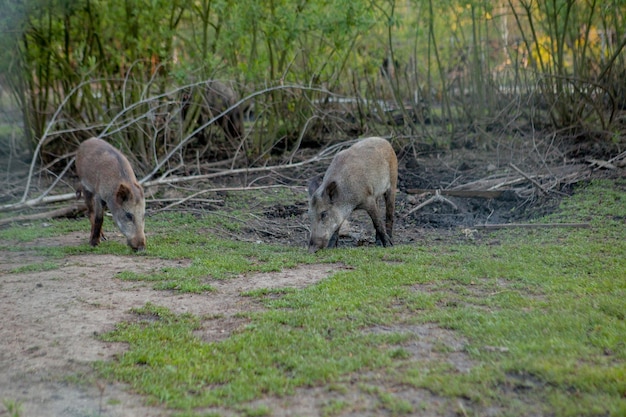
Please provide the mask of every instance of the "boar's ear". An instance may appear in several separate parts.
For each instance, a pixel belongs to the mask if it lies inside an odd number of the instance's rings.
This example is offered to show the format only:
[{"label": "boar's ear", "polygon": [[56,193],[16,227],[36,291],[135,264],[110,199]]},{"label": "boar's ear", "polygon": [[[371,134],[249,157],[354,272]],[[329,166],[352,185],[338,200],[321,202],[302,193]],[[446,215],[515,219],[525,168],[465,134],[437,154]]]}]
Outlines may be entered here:
[{"label": "boar's ear", "polygon": [[130,199],[132,194],[130,188],[125,184],[120,184],[117,190],[116,195],[116,201],[118,205],[122,205],[122,204]]},{"label": "boar's ear", "polygon": [[312,196],[319,187],[319,186],[321,182],[321,175],[317,175],[311,179],[308,184],[308,192],[309,196]]},{"label": "boar's ear", "polygon": [[137,191],[140,198],[144,198],[144,194],[143,187],[137,182],[135,182],[132,184],[136,191]]},{"label": "boar's ear", "polygon": [[338,193],[338,187],[336,181],[332,181],[326,186],[325,191],[326,195],[327,194],[329,198],[331,203],[335,201],[337,199]]}]

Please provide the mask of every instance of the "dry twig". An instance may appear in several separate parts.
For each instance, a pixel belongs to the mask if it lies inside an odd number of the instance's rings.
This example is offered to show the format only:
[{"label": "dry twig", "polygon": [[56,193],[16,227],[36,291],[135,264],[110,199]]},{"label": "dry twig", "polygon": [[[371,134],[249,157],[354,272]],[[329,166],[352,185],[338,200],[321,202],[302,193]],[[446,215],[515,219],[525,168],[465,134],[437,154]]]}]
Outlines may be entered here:
[{"label": "dry twig", "polygon": [[273,185],[269,186],[265,186],[243,187],[229,187],[209,189],[202,190],[192,194],[186,197],[176,201],[160,209],[154,211],[153,214],[162,211],[167,210],[175,206],[182,204],[187,201],[193,199],[199,195],[211,192],[218,192],[241,191],[247,191],[264,189],[279,188],[295,188],[290,186],[282,185]]},{"label": "dry twig", "polygon": [[437,202],[443,202],[448,204],[452,206],[454,210],[458,210],[458,207],[452,202],[446,198],[442,196],[440,190],[435,190],[435,195],[430,198],[412,209],[404,216],[407,217],[414,212],[430,204]]},{"label": "dry twig", "polygon": [[512,163],[508,164],[516,171],[525,178],[529,181],[540,191],[545,195],[549,194],[548,193],[540,184]]}]

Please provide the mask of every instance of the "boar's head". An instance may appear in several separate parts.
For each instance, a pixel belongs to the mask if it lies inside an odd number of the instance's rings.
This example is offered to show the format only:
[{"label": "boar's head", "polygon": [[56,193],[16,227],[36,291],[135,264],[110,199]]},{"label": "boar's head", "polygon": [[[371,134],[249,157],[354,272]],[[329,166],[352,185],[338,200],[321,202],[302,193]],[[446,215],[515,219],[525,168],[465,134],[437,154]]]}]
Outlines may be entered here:
[{"label": "boar's head", "polygon": [[310,237],[308,250],[311,254],[323,248],[336,246],[338,241],[338,232],[341,225],[353,209],[342,201],[340,187],[336,181],[330,181],[326,183],[319,184],[319,176],[310,182],[308,187],[310,200],[308,213],[310,221]]},{"label": "boar's head", "polygon": [[144,232],[144,223],[145,201],[142,187],[136,183],[129,184],[125,183],[121,183],[118,187],[115,196],[113,207],[110,208],[113,218],[118,227],[127,239],[128,245],[135,251],[141,251],[145,250],[146,244],[146,240]]}]

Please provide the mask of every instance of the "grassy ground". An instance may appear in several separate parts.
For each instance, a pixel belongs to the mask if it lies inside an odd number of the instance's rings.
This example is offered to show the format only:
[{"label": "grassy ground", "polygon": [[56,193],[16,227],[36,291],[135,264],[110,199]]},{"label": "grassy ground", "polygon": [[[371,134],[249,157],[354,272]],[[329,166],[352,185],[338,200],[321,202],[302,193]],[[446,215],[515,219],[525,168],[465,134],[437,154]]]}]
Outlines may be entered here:
[{"label": "grassy ground", "polygon": [[[158,215],[147,220],[146,229],[158,231],[151,238],[148,257],[192,259],[189,267],[166,269],[152,275],[122,274],[121,279],[152,281],[157,289],[193,292],[212,291],[211,281],[254,271],[273,271],[308,263],[340,263],[347,266],[317,285],[300,290],[256,291],[245,295],[263,300],[266,310],[249,314],[249,325],[221,342],[204,343],[192,333],[204,318],[187,315],[176,315],[161,306],[149,304],[135,311],[138,320],[119,324],[114,331],[103,336],[104,340],[128,343],[128,351],[113,362],[97,363],[97,371],[107,378],[126,382],[155,402],[180,411],[180,415],[208,415],[198,409],[218,406],[244,415],[272,415],[269,407],[245,405],[265,396],[288,396],[300,388],[321,387],[340,391],[348,376],[374,371],[387,376],[383,387],[363,387],[376,393],[382,415],[419,415],[419,408],[385,388],[394,385],[422,388],[443,398],[462,400],[466,406],[453,412],[463,415],[484,415],[485,410],[494,410],[495,415],[525,416],[538,415],[571,416],[626,416],[626,180],[593,182],[579,189],[573,197],[564,200],[559,211],[540,222],[590,222],[591,228],[522,229],[483,233],[480,239],[450,243],[425,241],[417,245],[399,245],[389,249],[367,247],[320,251],[317,255],[308,255],[304,248],[253,244],[215,238],[209,231],[216,227],[230,227],[222,217],[196,217],[185,215]],[[412,330],[430,324],[457,337],[467,361],[466,373],[451,364],[448,345],[436,346],[437,355],[419,358],[408,348],[422,336]],[[64,233],[76,227],[75,222],[59,221],[46,228],[13,228],[0,231],[0,239],[30,240],[43,233]],[[54,256],[75,251],[101,251],[125,253],[129,249],[111,242],[94,250],[85,246],[47,248],[51,259],[38,267],[54,269]],[[340,401],[329,403],[324,415],[341,415],[351,406]]]}]

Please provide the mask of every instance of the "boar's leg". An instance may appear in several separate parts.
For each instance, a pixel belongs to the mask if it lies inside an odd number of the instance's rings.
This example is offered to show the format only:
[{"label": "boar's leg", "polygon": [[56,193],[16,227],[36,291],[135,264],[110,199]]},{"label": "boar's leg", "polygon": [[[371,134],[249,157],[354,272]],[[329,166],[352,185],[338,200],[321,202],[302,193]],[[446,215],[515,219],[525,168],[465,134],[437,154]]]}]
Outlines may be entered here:
[{"label": "boar's leg", "polygon": [[338,246],[339,234],[339,230],[335,231],[329,240],[327,247],[328,248],[334,248]]},{"label": "boar's leg", "polygon": [[83,187],[82,191],[88,211],[91,227],[90,245],[94,247],[98,245],[101,239],[106,240],[102,232],[103,216],[103,208],[102,203],[99,198],[95,198],[94,194]]},{"label": "boar's leg", "polygon": [[364,208],[369,215],[374,225],[376,232],[376,244],[380,246],[381,245],[385,247],[392,246],[393,244],[390,238],[385,230],[380,211],[378,208],[378,205],[375,198],[370,198],[364,206]]},{"label": "boar's leg", "polygon": [[392,233],[394,220],[395,202],[395,192],[390,189],[384,194],[385,202],[385,226],[387,234],[390,239],[392,238]]},{"label": "boar's leg", "polygon": [[393,246],[393,243],[384,230],[383,231],[383,232],[376,231],[376,245],[378,246],[382,246],[386,247]]}]

